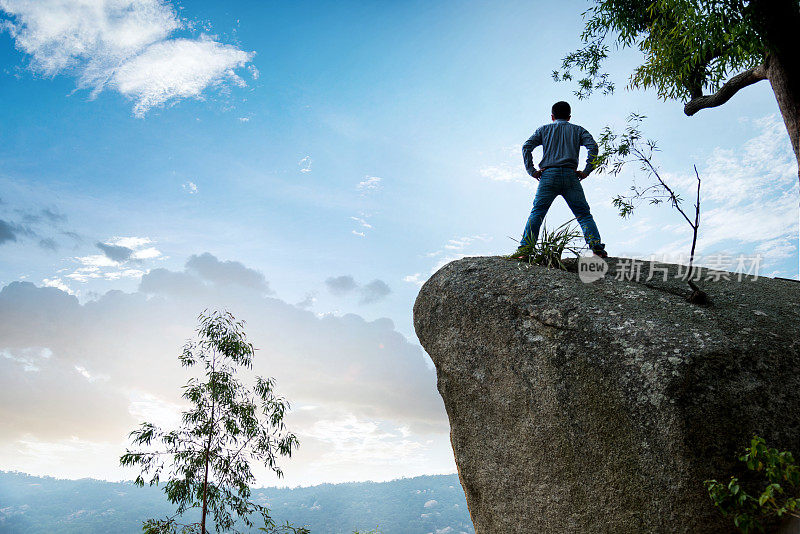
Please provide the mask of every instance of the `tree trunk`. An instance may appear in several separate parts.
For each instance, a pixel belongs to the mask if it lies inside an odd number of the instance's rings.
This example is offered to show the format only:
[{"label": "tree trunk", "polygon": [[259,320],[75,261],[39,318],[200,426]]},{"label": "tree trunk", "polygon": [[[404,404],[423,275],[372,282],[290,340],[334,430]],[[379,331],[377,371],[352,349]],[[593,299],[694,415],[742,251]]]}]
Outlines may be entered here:
[{"label": "tree trunk", "polygon": [[800,179],[800,54],[775,52],[769,54],[767,68],[767,77],[770,82],[789,136],[798,164],[798,175]]},{"label": "tree trunk", "polygon": [[205,461],[205,470],[203,486],[202,504],[201,527],[201,534],[206,534],[206,527],[205,529],[207,510],[207,490],[211,443],[213,435],[213,426],[215,402],[212,400],[211,415],[211,420],[208,440],[206,448]]},{"label": "tree trunk", "polygon": [[[785,53],[781,52],[770,53],[768,60],[767,75],[770,82],[789,136],[798,165],[798,176],[800,180],[800,62],[797,53]],[[798,278],[800,281],[800,231],[798,237]],[[798,226],[800,229],[800,203],[798,209]]]},{"label": "tree trunk", "polygon": [[[800,5],[797,0],[757,0],[752,3],[755,10],[756,24],[767,47],[767,77],[773,89],[798,165],[798,177],[800,181],[800,57],[797,33],[800,28]],[[800,280],[800,234],[798,240],[798,257],[799,265],[798,277]],[[798,206],[798,221],[800,225],[800,206]]]}]

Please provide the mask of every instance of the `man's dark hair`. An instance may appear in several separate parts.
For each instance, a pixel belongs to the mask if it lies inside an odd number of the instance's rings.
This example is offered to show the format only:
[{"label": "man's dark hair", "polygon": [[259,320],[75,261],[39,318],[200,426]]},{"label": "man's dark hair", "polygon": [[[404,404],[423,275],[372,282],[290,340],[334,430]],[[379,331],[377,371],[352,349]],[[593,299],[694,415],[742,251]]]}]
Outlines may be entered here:
[{"label": "man's dark hair", "polygon": [[571,114],[571,107],[566,101],[560,101],[553,104],[552,109],[552,114],[555,119],[569,120]]}]

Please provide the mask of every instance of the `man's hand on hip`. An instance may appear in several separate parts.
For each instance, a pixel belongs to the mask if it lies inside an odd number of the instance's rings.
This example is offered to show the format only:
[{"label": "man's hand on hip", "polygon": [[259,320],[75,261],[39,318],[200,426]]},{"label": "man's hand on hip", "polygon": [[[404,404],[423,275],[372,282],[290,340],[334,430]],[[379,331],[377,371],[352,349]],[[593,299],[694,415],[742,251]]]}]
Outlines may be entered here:
[{"label": "man's hand on hip", "polygon": [[576,169],[576,173],[580,180],[582,180],[588,177],[588,174],[582,171],[577,171]]},{"label": "man's hand on hip", "polygon": [[536,179],[539,180],[542,175],[543,171],[542,168],[531,173],[531,176]]}]

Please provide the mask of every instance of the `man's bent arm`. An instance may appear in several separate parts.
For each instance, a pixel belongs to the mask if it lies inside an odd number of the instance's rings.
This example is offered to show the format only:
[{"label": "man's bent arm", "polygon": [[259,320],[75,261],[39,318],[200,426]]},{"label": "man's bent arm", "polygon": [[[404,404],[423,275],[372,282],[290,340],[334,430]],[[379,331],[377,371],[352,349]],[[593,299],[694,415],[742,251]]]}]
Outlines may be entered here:
[{"label": "man's bent arm", "polygon": [[537,129],[535,133],[525,142],[522,148],[523,159],[525,168],[528,174],[532,176],[536,169],[533,163],[532,154],[533,149],[542,144],[541,135],[540,130]]},{"label": "man's bent arm", "polygon": [[594,160],[598,154],[598,146],[590,133],[584,128],[581,133],[581,145],[587,149],[588,155],[585,168],[584,168],[583,172],[587,175],[595,169]]}]

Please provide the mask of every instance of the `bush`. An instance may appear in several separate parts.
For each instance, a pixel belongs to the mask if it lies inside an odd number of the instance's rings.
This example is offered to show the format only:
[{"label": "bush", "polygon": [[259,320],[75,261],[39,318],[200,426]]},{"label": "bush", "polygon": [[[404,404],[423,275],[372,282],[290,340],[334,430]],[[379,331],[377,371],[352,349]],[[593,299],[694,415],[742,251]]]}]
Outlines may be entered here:
[{"label": "bush", "polygon": [[[568,270],[562,258],[564,252],[569,252],[579,256],[582,247],[575,245],[574,241],[582,236],[581,232],[571,225],[573,219],[550,231],[543,223],[540,237],[537,242],[519,247],[516,252],[506,258],[544,266]],[[529,244],[533,240],[528,238]]]},{"label": "bush", "polygon": [[731,516],[736,527],[745,534],[755,530],[763,533],[765,524],[776,518],[781,518],[786,515],[798,517],[798,502],[800,502],[800,469],[789,451],[782,452],[767,447],[765,440],[754,435],[749,446],[739,460],[746,463],[748,470],[753,472],[758,479],[758,487],[763,488],[758,495],[748,493],[737,477],[732,477],[727,484],[712,480],[705,481],[706,487],[715,506],[719,508],[724,516]]}]

